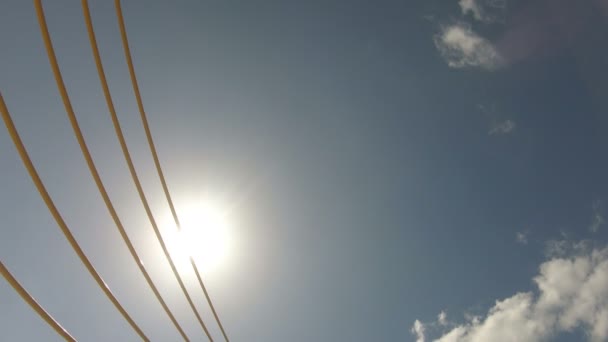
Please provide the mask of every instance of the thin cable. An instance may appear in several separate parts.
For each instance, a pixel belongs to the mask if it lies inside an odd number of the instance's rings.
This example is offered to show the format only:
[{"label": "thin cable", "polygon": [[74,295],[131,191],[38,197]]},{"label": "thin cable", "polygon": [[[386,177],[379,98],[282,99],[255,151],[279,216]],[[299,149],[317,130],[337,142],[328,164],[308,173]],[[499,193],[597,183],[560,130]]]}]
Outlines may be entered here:
[{"label": "thin cable", "polygon": [[32,162],[18,133],[2,96],[0,92],[0,110],[3,120],[23,163],[34,183],[37,189],[62,232],[84,265],[108,298],[136,332],[143,341],[150,341],[137,324],[133,320],[120,303],[89,260],[81,248],[59,212],[47,191]]},{"label": "thin cable", "polygon": [[70,335],[68,331],[64,328],[49,314],[37,302],[20,284],[0,260],[0,272],[2,275],[13,288],[21,297],[24,301],[28,303],[31,308],[50,326],[62,337],[69,342],[76,342],[76,339]]},{"label": "thin cable", "polygon": [[[178,230],[181,230],[181,225],[172,200],[160,163],[144,108],[134,68],[125,27],[124,19],[120,3],[120,0],[115,0],[115,6],[119,24],[124,51],[127,62],[133,89],[148,143],[161,184],[171,212]],[[190,256],[190,262],[195,272],[198,282],[202,289],[216,321],[226,341],[228,342],[229,340],[209,295],[198,269],[192,256]]]},{"label": "thin cable", "polygon": [[210,341],[214,341],[211,336],[192,300],[174,263],[166,245],[159,230],[150,208],[130,155],[115,109],[111,96],[100,56],[88,10],[88,4],[86,0],[82,0],[82,6],[86,13],[85,18],[89,32],[89,37],[98,73],[106,101],[119,142],[133,180],[136,186],[139,195],[148,217],[158,240],[174,274],[189,304],[199,323]]},{"label": "thin cable", "polygon": [[[185,341],[190,341],[179,324],[154,284],[150,276],[137,253],[122,223],[119,218],[100,177],[89,150],[79,125],[74,111],[71,105],[71,102],[66,91],[60,91],[62,96],[66,111],[75,135],[90,172],[94,180],[106,206],[117,228],[131,255],[152,291],[171,321]],[[50,50],[49,55],[52,66],[57,64],[52,42],[49,42]],[[58,67],[58,71],[55,75],[59,88],[66,89]]]}]

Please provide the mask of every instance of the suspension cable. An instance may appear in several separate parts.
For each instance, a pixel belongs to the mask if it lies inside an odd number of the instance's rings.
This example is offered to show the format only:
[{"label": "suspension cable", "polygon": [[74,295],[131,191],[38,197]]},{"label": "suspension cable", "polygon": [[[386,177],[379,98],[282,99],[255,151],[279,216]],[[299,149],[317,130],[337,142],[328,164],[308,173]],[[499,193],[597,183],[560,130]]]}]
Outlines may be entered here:
[{"label": "suspension cable", "polygon": [[[131,81],[140,115],[148,143],[160,181],[174,220],[178,230],[181,230],[181,225],[172,200],[161,166],[149,126],[138,84],[134,68],[126,31],[120,0],[115,0],[115,6],[119,24],[123,47],[129,70]],[[202,289],[208,304],[221,331],[226,341],[229,342],[229,340],[202,279],[193,257],[190,255],[190,262],[193,268],[199,284]]]},{"label": "suspension cable", "polygon": [[[187,290],[170,254],[151,211],[140,181],[136,171],[122,131],[110,93],[94,33],[89,15],[85,15],[89,32],[89,38],[95,61],[99,77],[103,90],[108,109],[110,113],[113,125],[132,178],[136,186],[140,198],[153,229],[158,240],[174,274],[188,302],[200,325],[211,342],[213,340],[201,316],[195,306]],[[84,10],[88,14],[88,1],[82,0],[82,5]]]},{"label": "suspension cable", "polygon": [[[32,162],[18,133],[2,96],[0,92],[0,110],[4,123],[23,162],[38,191],[58,225],[67,240],[98,285],[120,313],[140,337],[143,341],[150,341],[126,311],[111,291],[109,287],[94,267],[78,243],[53,202]],[[42,12],[38,11],[40,20]],[[36,4],[39,5],[39,0],[36,0]],[[45,20],[43,16],[41,20]]]},{"label": "suspension cable", "polygon": [[[62,97],[65,93],[64,104],[68,117],[82,153],[85,159],[90,172],[94,180],[106,206],[116,226],[132,257],[155,296],[184,340],[188,342],[188,338],[164,300],[152,280],[143,263],[137,253],[125,229],[116,212],[98,172],[86,143],[70,101],[67,92],[61,91]],[[56,58],[51,41],[50,46],[50,53],[51,64],[56,64]],[[61,83],[60,88],[65,88],[61,75],[55,75],[59,77],[58,84]]]},{"label": "suspension cable", "polygon": [[22,286],[17,280],[4,265],[0,260],[0,273],[28,305],[50,326],[62,337],[69,342],[76,342],[76,339],[51,316]]}]

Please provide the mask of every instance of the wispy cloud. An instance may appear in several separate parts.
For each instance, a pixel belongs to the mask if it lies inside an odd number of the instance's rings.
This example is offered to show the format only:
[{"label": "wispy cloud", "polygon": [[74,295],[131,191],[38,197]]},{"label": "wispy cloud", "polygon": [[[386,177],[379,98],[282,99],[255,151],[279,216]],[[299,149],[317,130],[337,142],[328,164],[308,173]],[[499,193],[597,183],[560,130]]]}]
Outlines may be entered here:
[{"label": "wispy cloud", "polygon": [[499,21],[502,21],[504,18],[504,11],[506,8],[506,0],[460,0],[459,5],[464,16],[471,13],[476,20],[488,23]]},{"label": "wispy cloud", "polygon": [[592,249],[592,240],[583,240],[574,242],[568,239],[567,234],[562,233],[562,239],[553,239],[546,242],[544,251],[547,258],[563,258],[568,256],[588,254]]},{"label": "wispy cloud", "polygon": [[591,225],[589,226],[589,230],[594,233],[596,233],[599,229],[605,222],[605,219],[603,213],[603,206],[601,201],[598,200],[593,203],[592,208],[593,212],[592,221]]},{"label": "wispy cloud", "polygon": [[437,48],[450,67],[458,68],[471,67],[479,67],[491,70],[499,67],[503,64],[503,60],[492,44],[486,39],[477,34],[467,25],[463,23],[451,25],[442,28],[440,33],[436,35],[434,40]]},{"label": "wispy cloud", "polygon": [[[608,0],[581,1],[561,0],[547,0],[529,1],[521,6],[514,6],[514,10],[509,13],[509,21],[506,20],[508,0],[458,0],[463,22],[442,28],[440,34],[433,36],[437,47],[450,66],[455,68],[478,67],[487,70],[494,70],[528,60],[535,60],[570,51],[580,55],[580,40],[596,39],[588,33],[601,17],[593,14],[599,10],[605,10],[608,14]],[[472,31],[467,21],[475,21],[487,24],[499,22],[504,25],[499,35],[493,34],[492,40],[485,38],[484,34]],[[488,25],[480,25],[480,29],[484,29]]]},{"label": "wispy cloud", "polygon": [[447,313],[445,311],[441,311],[438,315],[437,320],[438,324],[442,326],[444,326],[448,325],[447,317]]},{"label": "wispy cloud", "polygon": [[[473,317],[443,333],[436,341],[447,342],[518,341],[522,342],[543,341],[550,339],[562,333],[581,329],[591,342],[608,341],[608,248],[598,249],[581,249],[567,256],[554,257],[540,265],[538,275],[532,279],[536,285],[536,291],[520,292],[508,298],[497,301],[484,317]],[[571,246],[581,246],[581,243],[571,243]]]},{"label": "wispy cloud", "polygon": [[480,111],[487,119],[489,123],[488,135],[501,135],[508,134],[512,132],[516,129],[516,122],[510,119],[505,119],[505,116],[499,113],[496,108],[495,104],[486,105],[488,104],[478,104],[477,107]]},{"label": "wispy cloud", "polygon": [[517,232],[516,235],[516,241],[521,244],[525,245],[528,244],[528,232],[524,232],[526,231],[522,232]]},{"label": "wispy cloud", "polygon": [[425,342],[425,325],[418,320],[416,320],[413,325],[411,329],[411,333],[415,336],[416,336],[416,342]]},{"label": "wispy cloud", "polygon": [[464,15],[468,14],[469,12],[473,14],[473,15],[476,19],[481,20],[483,16],[481,8],[476,0],[460,0],[459,5]]},{"label": "wispy cloud", "polygon": [[509,119],[501,122],[494,122],[491,126],[489,131],[488,132],[489,135],[502,135],[511,133],[516,127],[516,123],[513,121]]}]

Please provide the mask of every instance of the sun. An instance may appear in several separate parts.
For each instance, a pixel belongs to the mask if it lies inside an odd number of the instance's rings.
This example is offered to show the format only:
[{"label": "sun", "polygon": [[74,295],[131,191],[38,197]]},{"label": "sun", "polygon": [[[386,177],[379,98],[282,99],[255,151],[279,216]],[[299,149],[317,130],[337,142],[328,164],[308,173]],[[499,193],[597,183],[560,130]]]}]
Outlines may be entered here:
[{"label": "sun", "polygon": [[181,269],[190,268],[190,257],[193,258],[199,271],[207,274],[217,270],[228,261],[232,248],[232,225],[227,210],[217,202],[206,200],[200,200],[180,208],[178,213],[181,227],[177,228],[170,213],[164,220],[164,234],[169,251],[177,267]]}]

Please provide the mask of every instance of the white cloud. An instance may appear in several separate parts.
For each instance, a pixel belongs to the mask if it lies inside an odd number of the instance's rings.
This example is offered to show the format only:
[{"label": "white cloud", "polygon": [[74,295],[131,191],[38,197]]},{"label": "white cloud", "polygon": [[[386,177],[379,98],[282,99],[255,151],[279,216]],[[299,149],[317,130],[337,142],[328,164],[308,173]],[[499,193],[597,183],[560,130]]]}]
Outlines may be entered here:
[{"label": "white cloud", "polygon": [[[469,320],[462,324],[457,325],[436,340],[440,342],[480,342],[489,341],[498,342],[517,341],[522,342],[545,341],[560,334],[580,329],[590,342],[608,341],[608,248],[603,249],[588,249],[584,252],[580,249],[574,254],[567,257],[555,257],[541,264],[538,275],[533,279],[537,287],[536,291],[518,293],[506,299],[497,301],[484,317]],[[579,246],[588,244],[575,243],[570,246]]]},{"label": "white cloud", "polygon": [[411,329],[411,333],[416,336],[416,342],[425,342],[425,325],[418,320],[416,320],[413,325]]},{"label": "white cloud", "polygon": [[506,0],[460,0],[459,3],[463,16],[464,15],[471,13],[476,20],[488,23],[497,21],[501,21],[504,15],[504,11],[506,7]]},{"label": "white cloud", "polygon": [[525,244],[524,245],[528,243],[528,232],[517,232],[516,235],[516,241],[521,244]]},{"label": "white cloud", "polygon": [[505,120],[505,121],[493,123],[489,131],[488,132],[489,135],[495,135],[508,134],[512,132],[516,127],[516,123],[514,121],[510,120]]},{"label": "white cloud", "polygon": [[503,64],[503,60],[492,44],[486,39],[473,32],[469,26],[461,23],[444,27],[440,33],[436,35],[434,40],[437,48],[445,59],[450,67],[458,68],[469,67],[479,67],[487,69],[495,69],[499,67]]}]

